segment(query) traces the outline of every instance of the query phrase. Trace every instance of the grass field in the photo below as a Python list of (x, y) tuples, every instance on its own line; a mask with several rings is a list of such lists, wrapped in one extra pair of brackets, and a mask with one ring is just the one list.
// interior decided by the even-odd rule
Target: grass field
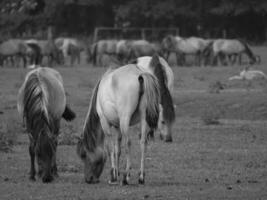
[[(74, 143), (73, 135), (81, 132), (87, 111), (92, 90), (97, 80), (106, 69), (80, 65), (75, 67), (57, 67), (63, 77), (69, 103), (76, 113), (78, 117), (71, 123), (62, 122), (60, 139), (61, 143), (57, 153), (59, 172), (59, 178), (50, 184), (43, 184), (40, 179), (35, 182), (29, 181), (28, 176), (30, 161), (28, 153), (28, 140), (16, 111), (16, 95), (27, 71), (23, 69), (5, 68), (0, 68), (0, 135), (4, 135), (13, 146), (11, 151), (5, 152), (0, 152), (0, 200), (26, 199), (55, 200), (67, 199), (71, 200), (90, 199), (190, 199), (254, 199), (267, 199), (267, 133), (267, 86), (264, 81), (255, 81), (248, 92), (245, 88), (245, 84), (241, 81), (229, 82), (228, 78), (239, 73), (242, 67), (238, 66), (224, 67), (186, 67), (182, 68), (174, 67), (175, 81), (174, 100), (176, 107), (176, 120), (173, 133), (174, 142), (170, 144), (163, 143), (156, 134), (155, 142), (149, 142), (146, 163), (146, 182), (144, 186), (137, 184), (139, 165), (140, 150), (138, 140), (138, 130), (135, 126), (131, 131), (133, 154), (133, 167), (130, 186), (108, 186), (110, 163), (107, 162), (99, 184), (89, 185), (84, 182), (82, 164), (77, 155)], [(258, 47), (253, 50), (262, 57), (262, 64), (254, 67), (267, 73), (266, 61), (267, 47)], [(209, 88), (217, 81), (226, 85), (225, 89), (219, 93), (210, 93)], [(214, 118), (220, 122), (216, 125), (207, 123), (206, 119)], [(124, 163), (124, 151), (122, 151), (122, 160)]]

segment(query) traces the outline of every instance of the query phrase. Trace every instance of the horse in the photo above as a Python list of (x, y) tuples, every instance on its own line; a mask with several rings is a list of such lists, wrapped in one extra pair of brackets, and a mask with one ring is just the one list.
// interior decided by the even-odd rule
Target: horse
[(67, 121), (71, 121), (75, 118), (75, 114), (66, 103), (66, 98), (61, 75), (53, 69), (45, 67), (41, 68), (39, 67), (29, 72), (26, 76), (24, 82), (19, 90), (17, 104), (18, 111), (21, 117), (26, 124), (26, 128), (28, 133), (30, 142), (29, 149), (31, 167), (30, 170), (30, 180), (35, 180), (35, 176), (36, 172), (35, 167), (35, 157), (37, 157), (38, 169), (38, 174), (42, 179), (43, 182), (51, 182), (57, 174), (56, 155), (57, 141), (57, 137), (59, 133), (60, 125), (60, 121), (62, 117)]
[(51, 67), (54, 63), (59, 64), (61, 64), (61, 55), (62, 55), (60, 51), (56, 46), (53, 40), (32, 40), (32, 39), (27, 41), (27, 44), (36, 44), (40, 47), (41, 51), (41, 62), (43, 62), (43, 58), (46, 57), (47, 57), (47, 65)]
[[(159, 83), (160, 89), (160, 115), (158, 123), (158, 128), (160, 132), (160, 137), (161, 139), (165, 139), (166, 142), (172, 142), (172, 126), (175, 119), (175, 112), (174, 108), (173, 101), (171, 94), (173, 91), (174, 79), (174, 75), (172, 70), (164, 58), (160, 57), (159, 58), (158, 63), (154, 63), (155, 67), (151, 67), (151, 63), (152, 57), (148, 56), (144, 56), (146, 57), (141, 57), (137, 58), (136, 63), (136, 64), (142, 71), (150, 73), (157, 77)], [(153, 137), (153, 133), (151, 132), (151, 136)], [(156, 65), (161, 65), (161, 68), (160, 66)]]
[(63, 57), (64, 55), (64, 60), (66, 60), (69, 54), (71, 57), (71, 64), (73, 64), (73, 63), (76, 58), (79, 64), (80, 62), (80, 52), (84, 50), (84, 46), (81, 41), (77, 40), (79, 39), (71, 38), (64, 38), (60, 37), (60, 38), (55, 39), (55, 44), (60, 51), (62, 51)]
[[(26, 52), (28, 51), (29, 47), (25, 44), (23, 40), (17, 39), (10, 39), (6, 41), (5, 41), (0, 44), (0, 58), (1, 56), (0, 63), (3, 67), (4, 63), (4, 60), (10, 58), (12, 66), (15, 66), (15, 61), (13, 60), (17, 58), (17, 57), (22, 59), (23, 61), (23, 66), (25, 69), (26, 65)], [(18, 66), (18, 64), (16, 61), (16, 66)]]
[(202, 38), (197, 37), (181, 38), (183, 37), (168, 35), (170, 36), (165, 37), (162, 42), (162, 48), (165, 53), (165, 59), (168, 60), (170, 52), (175, 52), (177, 57), (177, 63), (183, 65), (186, 63), (186, 55), (194, 55), (195, 57), (195, 65), (200, 66), (202, 61), (203, 53), (203, 52), (210, 42), (210, 40), (206, 40)]
[(96, 65), (103, 65), (103, 61), (102, 60), (104, 55), (108, 55), (111, 59), (111, 56), (115, 56), (116, 54), (116, 50), (117, 42), (119, 41), (115, 40), (99, 40), (99, 41), (93, 44), (92, 47), (92, 56), (93, 64)]
[[(130, 126), (140, 123), (141, 133), (140, 145), (141, 151), (141, 161), (139, 177), (139, 184), (144, 184), (145, 180), (144, 173), (144, 169), (146, 142), (146, 135), (149, 129), (156, 130), (159, 116), (160, 88), (156, 77), (149, 73), (140, 70), (136, 65), (129, 64), (122, 67), (112, 70), (107, 71), (98, 82), (94, 88), (82, 135), (78, 140), (77, 149), (77, 153), (84, 164), (84, 174), (86, 183), (97, 183), (102, 172), (106, 161), (106, 152), (108, 152), (111, 163), (111, 173), (110, 184), (117, 184), (119, 173), (119, 161), (121, 150), (121, 145), (122, 137), (125, 137), (126, 151), (126, 169), (122, 179), (122, 184), (125, 185), (129, 183), (131, 163), (131, 141), (129, 135), (129, 130)], [(153, 57), (151, 63), (153, 64), (158, 57)], [(116, 132), (110, 130), (114, 127)], [(157, 66), (150, 66), (152, 68)]]
[(37, 44), (33, 43), (27, 43), (26, 41), (26, 43), (29, 48), (26, 53), (26, 54), (29, 58), (29, 64), (33, 66), (36, 66), (41, 65), (41, 49)]
[(222, 62), (221, 63), (225, 65), (227, 61), (227, 57), (228, 59), (230, 64), (234, 65), (236, 61), (236, 57), (239, 56), (239, 63), (241, 66), (242, 58), (242, 54), (246, 54), (248, 56), (249, 60), (249, 64), (253, 65), (254, 64), (260, 61), (260, 57), (255, 55), (247, 43), (241, 40), (235, 39), (217, 39), (212, 42), (207, 49), (209, 55), (213, 57), (212, 61), (213, 65), (217, 65), (220, 60)]

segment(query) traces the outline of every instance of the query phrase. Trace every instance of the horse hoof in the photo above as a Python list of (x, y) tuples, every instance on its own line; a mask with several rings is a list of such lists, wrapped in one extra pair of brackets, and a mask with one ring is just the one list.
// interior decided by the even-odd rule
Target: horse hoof
[(140, 178), (139, 176), (138, 182), (139, 184), (144, 185), (145, 183), (145, 182), (144, 178)]
[(36, 178), (33, 176), (31, 176), (29, 177), (30, 181), (36, 181)]
[(165, 142), (167, 143), (171, 143), (173, 140), (171, 136), (167, 136), (169, 137), (166, 137)]
[(145, 181), (145, 174), (144, 172), (142, 176), (141, 177), (141, 172), (139, 172), (139, 176), (138, 183), (144, 185)]
[(48, 183), (52, 181), (53, 181), (53, 177), (49, 175), (50, 176), (44, 176), (42, 179), (43, 183)]
[(120, 183), (117, 181), (113, 181), (109, 180), (108, 183), (110, 185), (118, 185)]
[(128, 179), (130, 178), (127, 178), (127, 174), (123, 174), (123, 176), (122, 180), (121, 185), (128, 185)]

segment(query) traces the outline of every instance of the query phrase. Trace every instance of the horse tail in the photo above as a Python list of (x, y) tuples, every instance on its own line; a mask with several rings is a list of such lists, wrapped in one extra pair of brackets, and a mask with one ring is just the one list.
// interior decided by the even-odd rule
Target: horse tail
[(151, 60), (150, 65), (150, 66), (154, 72), (154, 74), (156, 77), (158, 81), (160, 90), (160, 103), (162, 106), (163, 110), (163, 114), (164, 120), (165, 120), (170, 123), (174, 121), (175, 119), (175, 111), (174, 109), (172, 97), (168, 88), (167, 85), (168, 80), (167, 79), (167, 75), (165, 71), (165, 70), (160, 62), (159, 57), (157, 54), (154, 54)]
[(151, 129), (156, 129), (157, 127), (159, 116), (159, 111), (160, 95), (159, 86), (156, 78), (152, 75), (148, 73), (142, 73), (138, 78), (140, 86), (140, 92), (143, 96), (146, 112), (146, 121), (148, 125)]
[(246, 53), (253, 63), (250, 64), (254, 64), (257, 60), (256, 57), (247, 43), (248, 42), (242, 41), (244, 40), (239, 40), (243, 45), (245, 49), (245, 51)]
[(75, 119), (76, 115), (74, 111), (72, 111), (72, 110), (67, 104), (65, 107), (64, 114), (63, 112), (62, 117), (67, 121), (73, 121), (71, 120)]
[(96, 65), (97, 63), (97, 54), (98, 48), (97, 50), (98, 46), (98, 43), (94, 43), (93, 45), (92, 54), (93, 64)]
[(33, 134), (43, 129), (44, 127), (49, 125), (49, 119), (47, 107), (48, 102), (44, 89), (41, 84), (38, 74), (34, 73), (32, 73), (28, 78), (28, 79), (25, 85), (24, 97), (23, 101), (24, 109), (23, 115), (26, 120), (26, 125), (27, 129), (32, 135), (34, 137), (38, 138), (38, 136)]

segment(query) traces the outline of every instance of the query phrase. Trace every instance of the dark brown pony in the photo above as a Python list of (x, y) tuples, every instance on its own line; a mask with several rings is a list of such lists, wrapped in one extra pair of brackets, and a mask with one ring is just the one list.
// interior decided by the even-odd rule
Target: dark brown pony
[(38, 169), (38, 174), (42, 179), (43, 182), (51, 182), (57, 174), (56, 156), (57, 142), (57, 137), (59, 133), (60, 125), (60, 121), (62, 117), (66, 120), (69, 121), (75, 118), (75, 114), (71, 110), (66, 104), (66, 99), (61, 76), (58, 72), (50, 68), (38, 68), (28, 73), (22, 86), (19, 91), (18, 100), (18, 110), (25, 122), (30, 141), (29, 152), (31, 160), (30, 179), (35, 181), (35, 156), (37, 157)]

